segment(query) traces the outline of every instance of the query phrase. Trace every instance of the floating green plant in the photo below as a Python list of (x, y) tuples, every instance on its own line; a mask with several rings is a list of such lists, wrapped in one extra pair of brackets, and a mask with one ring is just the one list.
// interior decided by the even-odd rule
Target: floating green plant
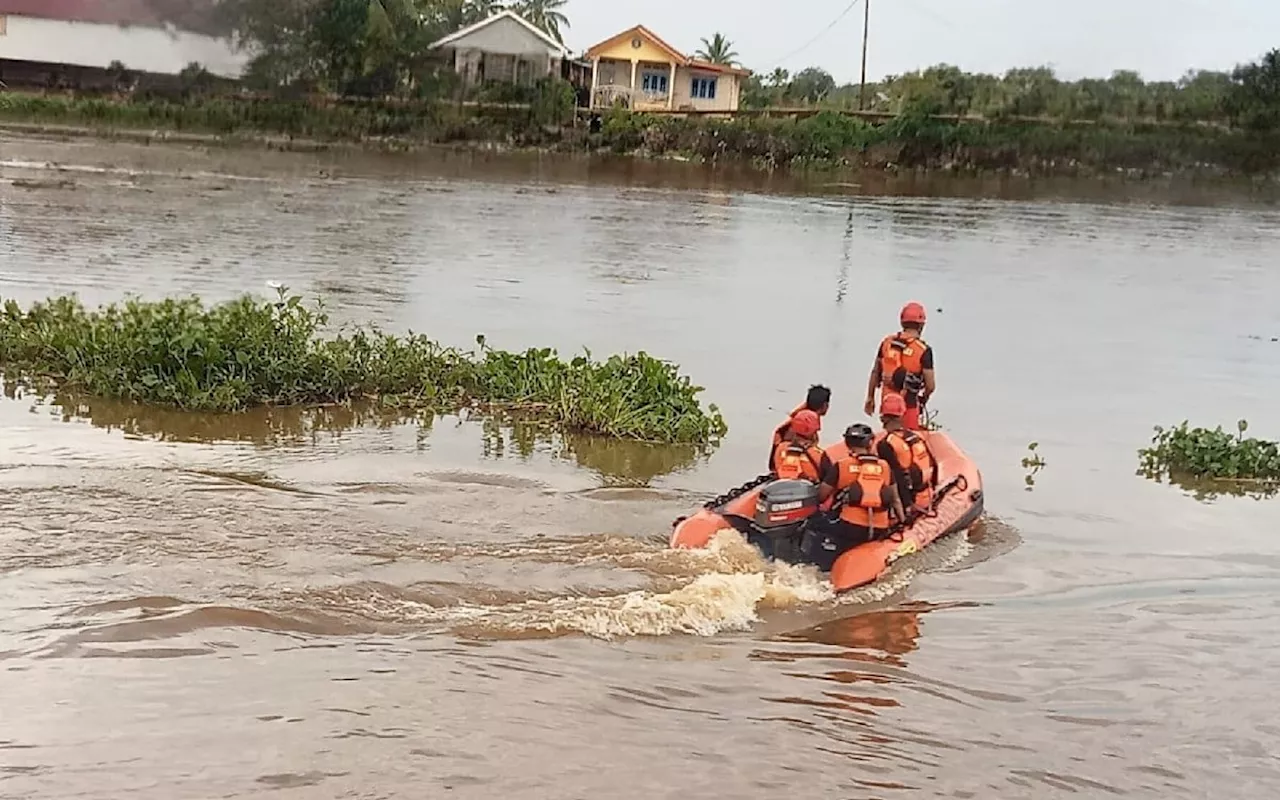
[(1211, 429), (1200, 427), (1191, 428), (1187, 421), (1168, 429), (1156, 425), (1150, 447), (1139, 449), (1139, 474), (1155, 479), (1167, 476), (1174, 480), (1211, 481), (1268, 484), (1280, 483), (1280, 442), (1245, 437), (1249, 422), (1243, 419), (1238, 421), (1235, 434), (1225, 431), (1221, 426)]
[(1024, 481), (1027, 491), (1032, 491), (1035, 484), (1035, 476), (1048, 464), (1038, 452), (1038, 442), (1033, 441), (1028, 444), (1027, 449), (1029, 454), (1021, 459), (1021, 466), (1028, 471), (1024, 477)]
[(643, 352), (594, 360), (589, 352), (566, 361), (547, 348), (514, 353), (491, 348), (480, 335), (474, 352), (446, 347), (418, 333), (396, 336), (368, 326), (326, 337), (327, 315), (320, 304), (309, 307), (280, 287), (277, 301), (246, 297), (206, 308), (196, 297), (150, 301), (131, 299), (90, 312), (74, 297), (58, 297), (23, 309), (13, 300), (6, 301), (0, 314), (0, 367), (8, 377), (31, 385), (202, 411), (236, 411), (263, 405), (328, 404), (370, 399), (388, 407), (451, 411), (467, 408), (505, 410), (549, 422), (560, 429), (642, 441), (711, 445), (728, 430), (715, 404), (704, 409), (697, 398), (703, 390), (671, 364)]

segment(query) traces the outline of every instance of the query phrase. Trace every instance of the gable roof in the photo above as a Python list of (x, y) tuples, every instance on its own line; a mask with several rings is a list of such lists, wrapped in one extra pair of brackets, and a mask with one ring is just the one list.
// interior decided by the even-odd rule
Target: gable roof
[(669, 44), (643, 25), (636, 25), (588, 48), (585, 54), (588, 59), (594, 58), (598, 53), (607, 49), (621, 41), (639, 36), (647, 39), (654, 45), (664, 52), (680, 65), (708, 71), (744, 76), (752, 74), (747, 69), (725, 64), (716, 64), (687, 56)]
[(508, 8), (472, 25), (467, 26), (432, 43), (428, 47), (435, 48), (446, 47), (462, 38), (491, 25), (503, 19), (510, 19), (514, 21), (551, 48), (567, 57), (570, 51), (559, 41), (518, 14)]
[(638, 35), (646, 39), (680, 63), (686, 62), (688, 58), (643, 25), (636, 25), (588, 48), (586, 55), (590, 58), (595, 56), (597, 52), (606, 49), (623, 40), (633, 38)]

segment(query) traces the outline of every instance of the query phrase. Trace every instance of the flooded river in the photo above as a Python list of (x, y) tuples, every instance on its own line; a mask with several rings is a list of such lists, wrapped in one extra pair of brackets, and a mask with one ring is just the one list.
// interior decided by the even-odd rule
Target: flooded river
[[(824, 798), (1267, 797), (1280, 783), (1280, 735), (1271, 683), (1280, 668), (1280, 500), (1198, 496), (1136, 477), (1137, 453), (1157, 423), (1231, 424), (1246, 416), (1257, 436), (1280, 436), (1271, 407), (1280, 384), (1280, 211), (1256, 199), (1186, 187), (1136, 192), (1004, 183), (819, 187), (725, 185), (692, 168), (559, 166), (537, 160), (295, 155), (0, 139), (0, 296), (25, 302), (74, 291), (89, 303), (190, 292), (218, 301), (277, 282), (326, 301), (337, 322), (373, 322), (467, 346), (482, 332), (495, 347), (648, 351), (679, 363), (724, 411), (732, 431), (714, 455), (512, 430), (476, 419), (415, 420), (347, 411), (188, 415), (81, 397), (0, 399), (0, 797), (9, 798)], [(687, 554), (663, 550), (671, 519), (758, 472), (770, 426), (817, 381), (835, 389), (829, 434), (857, 419), (873, 348), (908, 298), (927, 303), (938, 362), (938, 418), (984, 469), (988, 516), (975, 530), (902, 561), (880, 583), (838, 599), (808, 570), (765, 566), (745, 545)], [(1034, 440), (1047, 464), (1028, 488), (1020, 461)]]

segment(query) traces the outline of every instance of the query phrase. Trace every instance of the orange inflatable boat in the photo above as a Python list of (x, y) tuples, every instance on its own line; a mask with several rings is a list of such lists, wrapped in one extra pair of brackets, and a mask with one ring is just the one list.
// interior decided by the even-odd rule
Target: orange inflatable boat
[[(805, 562), (798, 548), (807, 519), (819, 510), (816, 485), (804, 480), (784, 480), (772, 475), (762, 475), (706, 503), (698, 512), (675, 521), (670, 539), (671, 548), (704, 548), (721, 529), (735, 529), (760, 549), (765, 556), (793, 562)], [(910, 526), (894, 529), (888, 538), (859, 545), (839, 555), (829, 576), (837, 593), (875, 581), (897, 558), (920, 550), (938, 538), (969, 528), (982, 515), (984, 504), (981, 474), (972, 460), (943, 432), (921, 431), (938, 463), (938, 484), (931, 513), (916, 519)]]

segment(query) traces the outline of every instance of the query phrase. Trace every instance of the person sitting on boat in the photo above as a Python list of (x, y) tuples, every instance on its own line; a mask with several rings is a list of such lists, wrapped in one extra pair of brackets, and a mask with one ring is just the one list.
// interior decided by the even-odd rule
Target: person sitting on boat
[(904, 427), (903, 417), (907, 410), (906, 401), (901, 395), (890, 393), (882, 396), (880, 414), (883, 429), (876, 437), (875, 453), (887, 462), (893, 471), (896, 485), (904, 504), (910, 504), (909, 511), (913, 516), (930, 512), (932, 508), (933, 490), (937, 483), (937, 461), (923, 436)]
[(932, 349), (921, 337), (926, 320), (926, 311), (920, 303), (910, 301), (900, 311), (901, 331), (884, 338), (878, 347), (868, 382), (864, 411), (869, 416), (875, 413), (877, 388), (882, 394), (895, 393), (902, 394), (907, 402), (907, 411), (903, 418), (904, 427), (911, 430), (920, 430), (920, 411), (936, 390), (934, 370), (934, 355)]
[(890, 465), (872, 452), (874, 433), (868, 425), (859, 423), (851, 426), (844, 432), (844, 439), (849, 455), (835, 462), (829, 462), (819, 484), (819, 502), (823, 503), (834, 495), (836, 499), (830, 512), (820, 512), (813, 515), (808, 522), (802, 545), (802, 554), (823, 571), (829, 571), (841, 554), (858, 545), (889, 536), (891, 523), (890, 512), (900, 521), (906, 518)]
[(778, 445), (773, 462), (775, 466), (774, 471), (779, 479), (805, 479), (817, 484), (820, 479), (820, 469), (825, 456), (818, 444), (818, 436), (820, 429), (820, 419), (818, 414), (812, 410), (804, 409), (795, 414), (792, 418), (783, 442)]
[(773, 473), (776, 469), (776, 457), (779, 447), (783, 443), (796, 415), (806, 410), (814, 412), (819, 418), (819, 432), (821, 418), (826, 414), (830, 407), (831, 389), (822, 385), (813, 385), (809, 389), (804, 403), (794, 409), (783, 422), (774, 429), (768, 465), (768, 471)]

